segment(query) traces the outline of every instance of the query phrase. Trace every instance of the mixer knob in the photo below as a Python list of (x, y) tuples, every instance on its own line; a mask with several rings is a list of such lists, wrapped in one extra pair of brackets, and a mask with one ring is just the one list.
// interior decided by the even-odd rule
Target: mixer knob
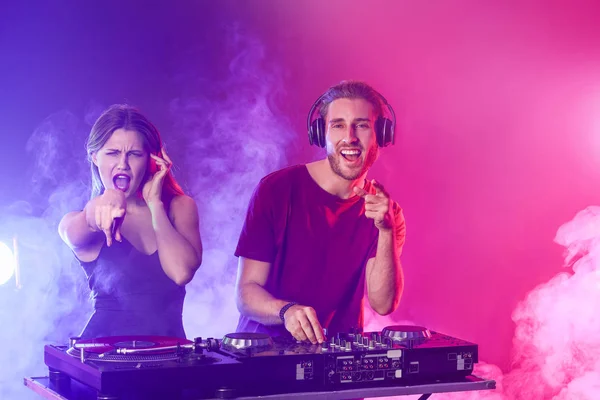
[(194, 352), (197, 353), (202, 353), (203, 342), (201, 337), (195, 337), (194, 340)]
[(215, 350), (219, 349), (220, 345), (218, 339), (213, 338), (209, 338), (208, 341), (208, 350)]
[(351, 351), (352, 349), (352, 343), (348, 341), (346, 344), (345, 348), (347, 351)]
[(375, 348), (375, 341), (371, 340), (370, 342), (369, 340), (369, 349), (371, 349)]

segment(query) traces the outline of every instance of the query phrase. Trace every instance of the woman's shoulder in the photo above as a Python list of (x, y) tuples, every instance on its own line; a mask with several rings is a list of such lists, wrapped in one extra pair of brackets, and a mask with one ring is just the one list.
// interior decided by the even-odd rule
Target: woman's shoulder
[(192, 217), (198, 213), (198, 210), (196, 202), (191, 196), (183, 194), (185, 195), (177, 195), (172, 198), (169, 202), (169, 214), (171, 218), (186, 217)]
[(187, 207), (196, 208), (196, 202), (191, 196), (183, 194), (185, 195), (177, 195), (172, 198), (170, 202), (170, 206), (173, 207)]

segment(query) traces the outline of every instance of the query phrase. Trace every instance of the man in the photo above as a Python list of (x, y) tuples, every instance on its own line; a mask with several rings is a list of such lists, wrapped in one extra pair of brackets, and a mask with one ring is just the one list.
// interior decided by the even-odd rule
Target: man
[[(371, 308), (380, 315), (388, 315), (397, 308), (403, 289), (403, 275), (400, 257), (405, 238), (405, 223), (401, 208), (390, 197), (380, 183), (366, 180), (367, 172), (379, 156), (379, 147), (389, 144), (394, 124), (383, 116), (383, 102), (393, 112), (380, 94), (363, 82), (344, 81), (328, 90), (315, 104), (309, 115), (309, 140), (327, 149), (327, 158), (304, 165), (288, 167), (270, 174), (261, 180), (253, 195), (235, 254), (240, 259), (236, 287), (237, 305), (241, 314), (237, 332), (261, 332), (274, 336), (290, 334), (297, 340), (322, 343), (325, 339), (323, 328), (330, 334), (363, 328), (363, 301), (365, 286)], [(313, 112), (317, 108), (321, 117), (311, 123)]]

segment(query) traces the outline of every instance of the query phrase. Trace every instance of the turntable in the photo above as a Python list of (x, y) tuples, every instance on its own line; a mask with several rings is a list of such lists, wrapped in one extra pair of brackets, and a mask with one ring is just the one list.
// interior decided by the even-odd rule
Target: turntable
[(205, 340), (198, 338), (194, 341), (176, 338), (156, 336), (129, 336), (127, 337), (110, 337), (87, 340), (71, 339), (70, 346), (45, 345), (44, 360), (49, 369), (49, 380), (61, 388), (68, 387), (72, 379), (96, 391), (98, 400), (141, 398), (177, 398), (188, 389), (193, 389), (201, 396), (213, 396), (219, 388), (227, 383), (226, 378), (227, 374), (236, 372), (235, 366), (240, 362), (216, 353), (204, 354), (204, 350), (218, 349), (219, 342), (213, 339)]
[[(295, 393), (335, 393), (340, 397), (346, 392), (366, 390), (365, 394), (355, 394), (336, 398), (373, 397), (375, 390), (396, 391), (422, 385), (451, 384), (474, 384), (471, 375), (474, 365), (478, 360), (478, 345), (420, 327), (397, 325), (387, 327), (380, 332), (351, 332), (337, 334), (319, 346), (282, 337), (273, 337), (257, 333), (230, 333), (221, 339), (197, 338), (193, 340), (166, 337), (138, 336), (98, 338), (93, 340), (72, 339), (69, 346), (45, 346), (44, 352), (51, 385), (68, 399), (81, 397), (76, 391), (86, 389), (89, 399), (145, 399), (149, 398), (192, 399), (229, 398), (247, 396), (268, 396)], [(477, 389), (489, 389), (490, 381), (486, 381), (488, 386)]]

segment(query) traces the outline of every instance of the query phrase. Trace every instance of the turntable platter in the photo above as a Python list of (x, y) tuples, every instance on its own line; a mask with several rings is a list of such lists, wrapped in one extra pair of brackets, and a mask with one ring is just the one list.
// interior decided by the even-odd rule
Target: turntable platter
[(263, 349), (273, 347), (273, 340), (269, 335), (258, 333), (240, 332), (238, 333), (232, 333), (225, 335), (222, 341), (222, 346), (226, 349), (236, 351), (234, 350)]
[(421, 326), (409, 325), (394, 325), (386, 327), (382, 330), (382, 337), (386, 337), (395, 341), (399, 341), (421, 339), (427, 339), (431, 337), (431, 332), (426, 328)]
[(150, 336), (141, 335), (137, 336), (124, 336), (102, 337), (75, 341), (66, 352), (73, 357), (91, 359), (99, 361), (123, 361), (132, 362), (155, 361), (164, 361), (178, 358), (182, 350), (190, 347), (194, 343), (186, 339), (163, 336)]

